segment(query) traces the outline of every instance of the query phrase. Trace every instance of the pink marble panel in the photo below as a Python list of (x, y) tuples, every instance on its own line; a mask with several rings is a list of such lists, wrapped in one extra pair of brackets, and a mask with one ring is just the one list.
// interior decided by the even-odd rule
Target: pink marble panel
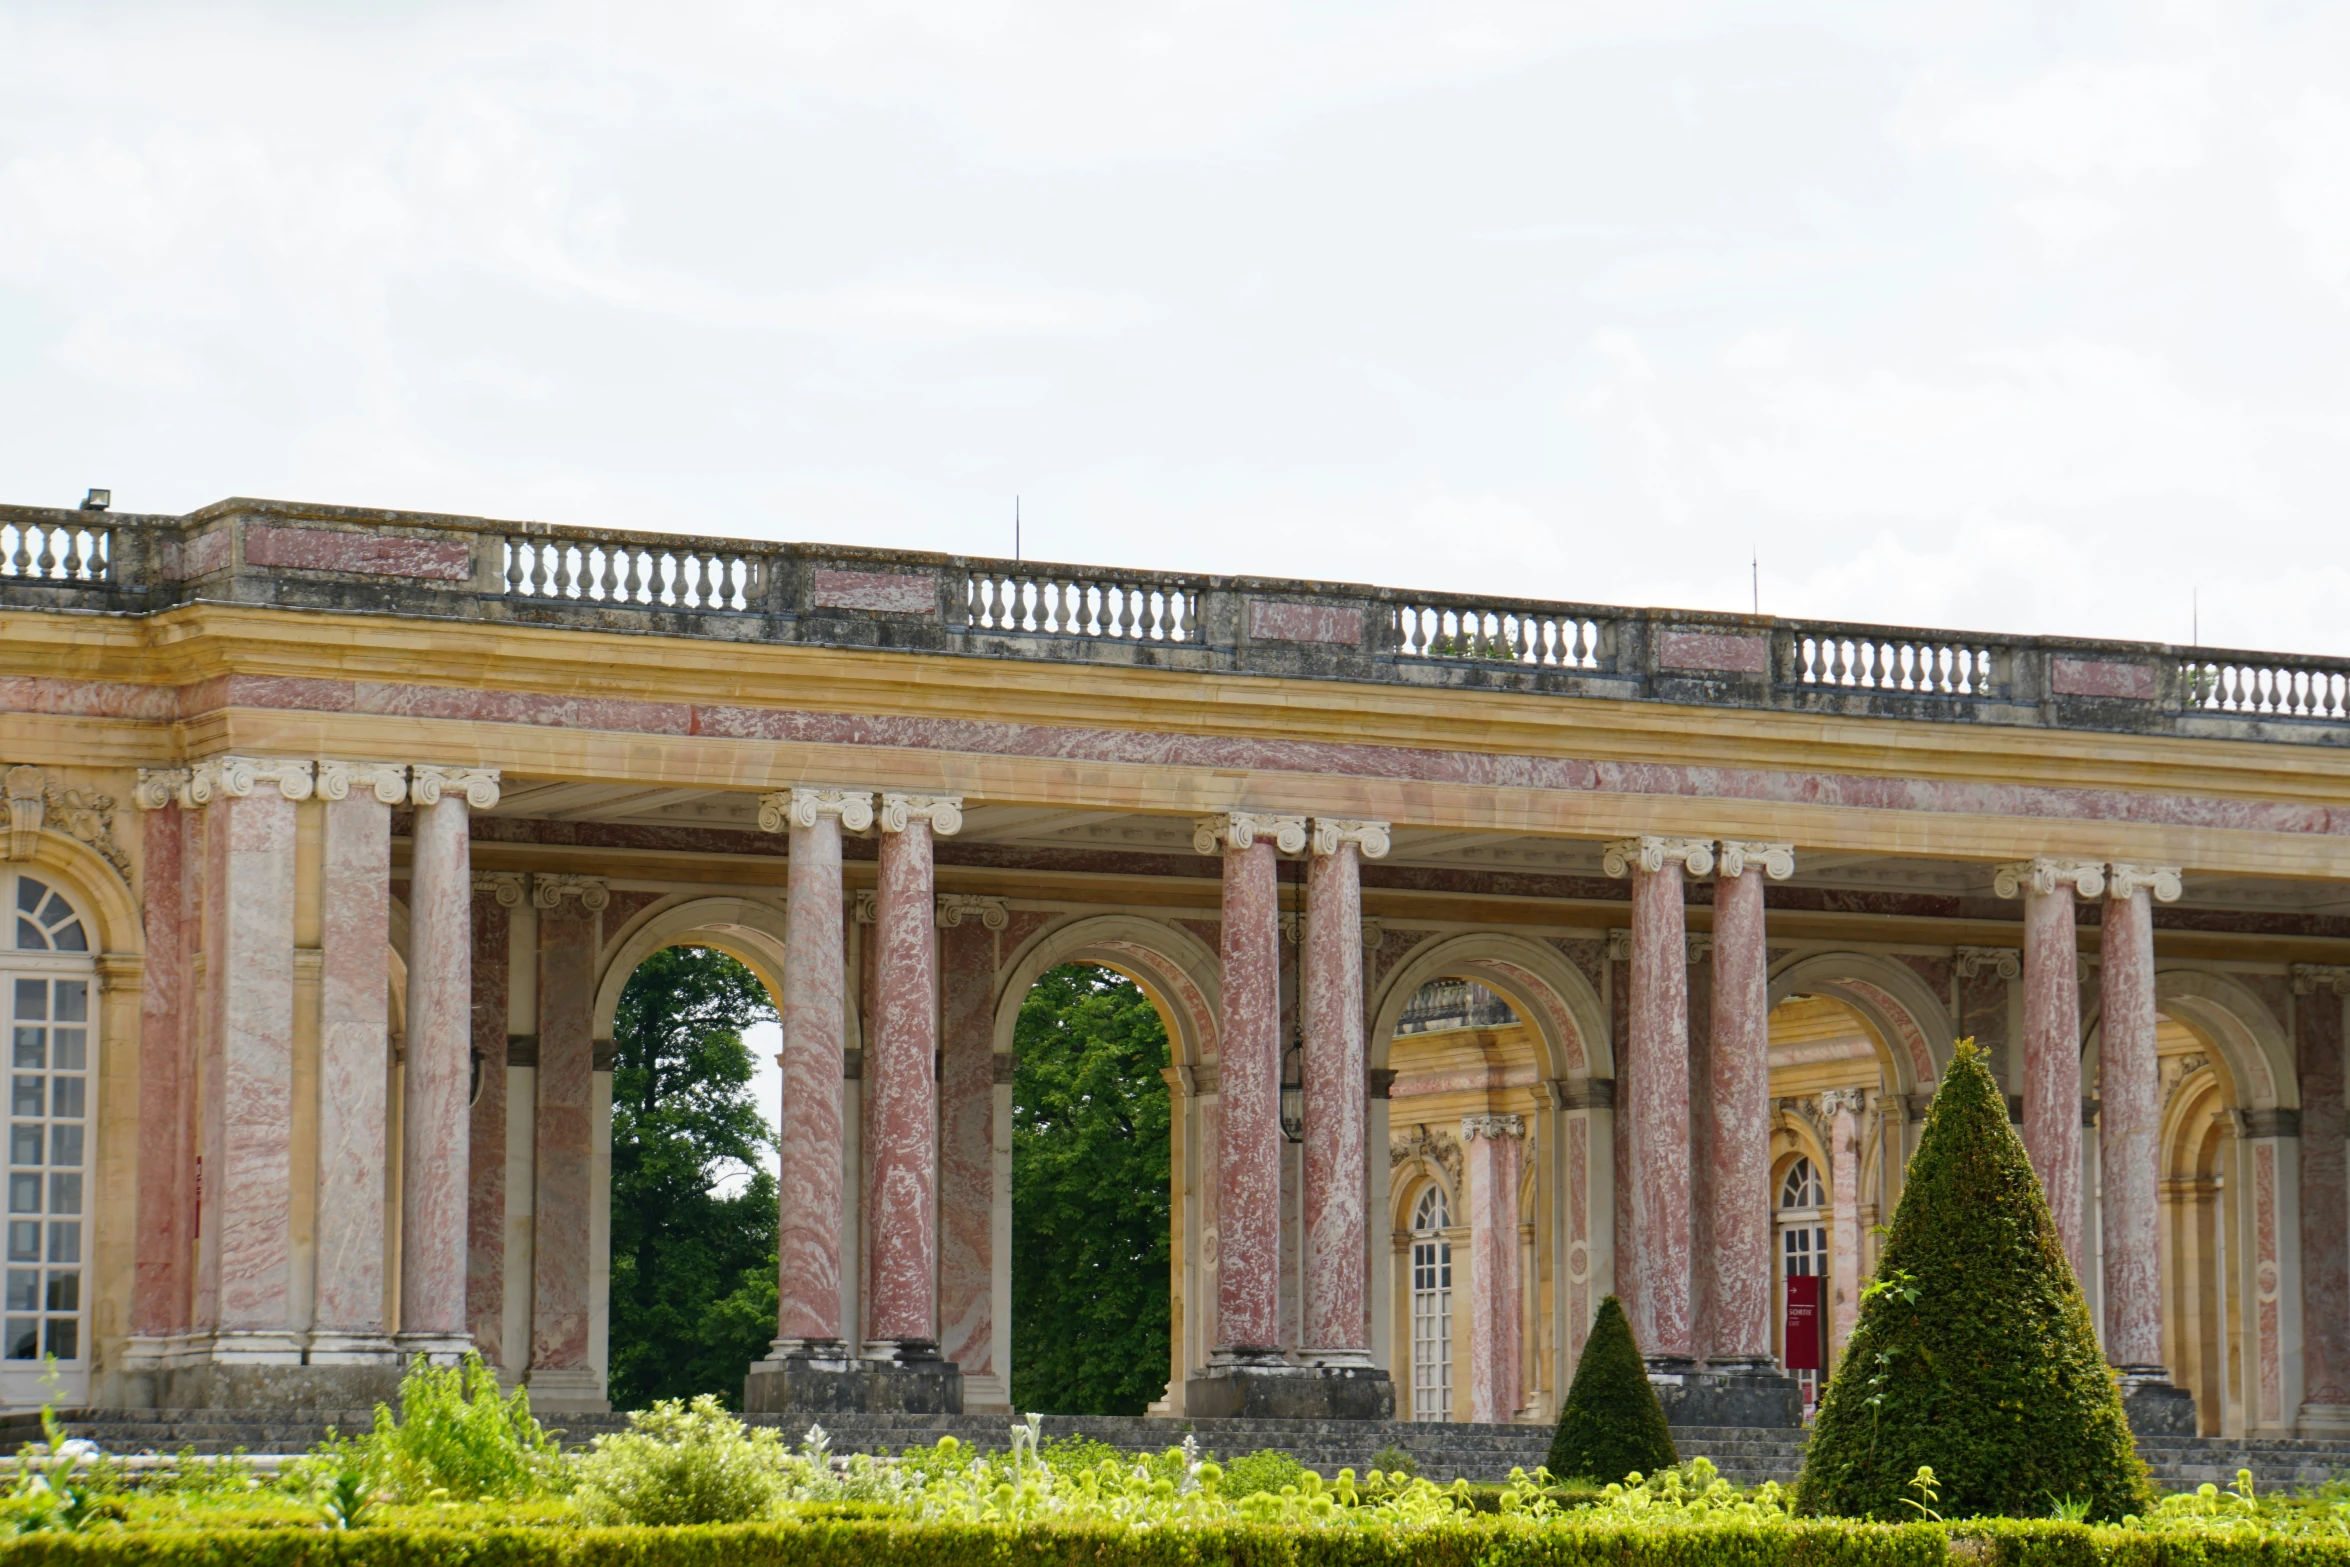
[(1616, 1067), (1615, 1106), (1610, 1144), (1613, 1205), (1613, 1278), (1598, 1281), (1599, 1293), (1615, 1292), (1624, 1305), (1636, 1336), (1646, 1330), (1641, 1306), (1644, 1290), (1639, 1261), (1640, 1236), (1636, 1226), (1633, 1193), (1638, 1179), (1633, 1110), (1639, 1099), (1639, 1062), (1633, 1058), (1631, 1043), (1631, 963), (1609, 959), (1610, 977), (1612, 1052)]
[[(476, 892), (472, 904), (474, 941), (473, 966), (472, 1050), (479, 1059), (479, 1086), (473, 1102), (469, 1135), (470, 1168), (467, 1249), (467, 1319), (477, 1347), (488, 1364), (507, 1366), (507, 1347), (504, 1343), (507, 1131), (509, 1112), (507, 1088), (511, 914), (492, 894)], [(615, 917), (608, 907), (603, 918)]]
[(942, 1071), (939, 1086), (939, 1310), (941, 1353), (971, 1375), (992, 1371), (992, 1225), (994, 1108), (993, 997), (997, 935), (974, 920), (940, 930)]
[(1634, 1065), (1628, 1101), (1618, 1086), (1632, 1149), (1629, 1233), (1637, 1237), (1638, 1285), (1632, 1322), (1643, 1353), (1648, 1357), (1691, 1358), (1694, 1352), (1691, 1314), (1691, 1153), (1688, 1112), (1691, 1085), (1682, 867), (1670, 861), (1658, 872), (1634, 869), (1629, 1052)]
[(179, 693), (172, 688), (131, 685), (122, 683), (32, 676), (0, 676), (0, 711), (29, 714), (128, 719), (147, 722), (169, 722), (179, 711)]
[(193, 1160), (188, 1095), (193, 1083), (194, 1031), (189, 1013), (195, 997), (190, 952), (197, 928), (187, 815), (175, 804), (144, 815), (141, 892), (147, 959), (141, 1002), (137, 1211), (130, 1331), (145, 1337), (186, 1332), (192, 1306)]
[(1759, 674), (1768, 672), (1768, 637), (1726, 632), (1699, 632), (1664, 630), (1659, 632), (1656, 639), (1658, 667), (1668, 670)]
[(1715, 1193), (1714, 1136), (1711, 1094), (1712, 1072), (1712, 961), (1701, 946), (1699, 955), (1687, 964), (1688, 1070), (1689, 1096), (1685, 1105), (1687, 1146), (1689, 1150), (1688, 1198), (1690, 1355), (1703, 1362), (1718, 1353), (1715, 1345), (1713, 1219)]
[(876, 1009), (865, 1061), (865, 1081), (871, 1105), (871, 1183), (868, 1208), (873, 1260), (870, 1317), (873, 1338), (900, 1345), (935, 1344), (934, 1293), (937, 1255), (936, 1168), (938, 1006), (931, 826), (920, 819), (881, 835), (876, 929)]
[(1220, 1217), (1216, 1350), (1238, 1353), (1267, 1353), (1279, 1350), (1281, 1137), (1278, 1119), (1280, 988), (1276, 850), (1262, 838), (1246, 849), (1226, 849), (1224, 857), (1221, 940), (1223, 1022), (1218, 1078), (1221, 1130), (1217, 1177)]
[(1711, 1307), (1714, 1318), (1710, 1354), (1728, 1360), (1766, 1360), (1771, 1354), (1772, 1254), (1769, 1180), (1771, 1120), (1768, 1072), (1768, 985), (1762, 872), (1751, 866), (1743, 875), (1716, 881), (1711, 1027)]
[(1470, 1315), (1471, 1321), (1470, 1420), (1481, 1423), (1507, 1423), (1517, 1405), (1520, 1380), (1520, 1306), (1517, 1196), (1523, 1143), (1517, 1136), (1476, 1136), (1465, 1142), (1464, 1165), (1470, 1211)]
[(230, 565), (232, 536), (230, 527), (220, 526), (184, 540), (166, 540), (163, 551), (163, 573), (168, 580), (188, 580), (226, 569)]
[(536, 1138), (537, 1185), (535, 1221), (531, 1364), (533, 1369), (581, 1369), (589, 1364), (590, 1251), (593, 1144), (593, 1005), (598, 934), (598, 918), (565, 899), (559, 909), (540, 913)]
[(390, 810), (367, 789), (354, 789), (346, 799), (324, 803), (319, 1072), (319, 1132), (315, 1228), (316, 1246), (315, 1328), (335, 1334), (380, 1334), (385, 1330), (386, 1116), (387, 1109)]
[(2292, 1413), (2283, 1408), (2281, 1346), (2279, 1338), (2280, 1230), (2277, 1212), (2276, 1146), (2272, 1140), (2260, 1140), (2252, 1146), (2253, 1177), (2255, 1285), (2258, 1328), (2258, 1382), (2260, 1415), (2273, 1422), (2288, 1420)]
[(1357, 846), (1346, 842), (1329, 855), (1316, 855), (1308, 869), (1304, 970), (1306, 1031), (1303, 1070), (1304, 1158), (1302, 1197), (1303, 1349), (1366, 1352), (1367, 1236), (1365, 1189), (1367, 1120), (1359, 856)]
[(2163, 1365), (2159, 1211), (2161, 1091), (2156, 1044), (2155, 965), (2149, 892), (2140, 886), (2130, 897), (2109, 899), (2104, 910), (2101, 949), (2100, 1100), (2100, 1201), (2106, 1353), (2113, 1365), (2146, 1369)]
[(1563, 1271), (1566, 1283), (1568, 1343), (1562, 1376), (1569, 1382), (1579, 1361), (1595, 1309), (1592, 1301), (1590, 1276), (1589, 1127), (1587, 1114), (1572, 1114), (1566, 1117), (1567, 1167), (1568, 1253)]
[(1859, 1180), (1861, 1157), (1857, 1115), (1849, 1106), (1835, 1110), (1830, 1117), (1831, 1248), (1829, 1266), (1833, 1296), (1831, 1304), (1832, 1343), (1840, 1351), (1856, 1326), (1860, 1300)]
[(935, 616), (938, 610), (938, 590), (936, 582), (926, 576), (843, 569), (817, 568), (813, 573), (813, 601), (818, 608), (839, 608)]
[[(191, 1137), (195, 1256), (193, 1325), (201, 1330), (219, 1327), (219, 1292), (221, 1136), (226, 1099), (219, 1027), (221, 989), (206, 974), (195, 1007), (201, 1019), (196, 1040), (198, 1092)], [(190, 847), (189, 862), (196, 867), (193, 905), (199, 910), (196, 961), (205, 965), (226, 947), (224, 896), (228, 839), (225, 812), (206, 808), (187, 817)], [(214, 1177), (206, 1180), (207, 1159)]]
[(254, 525), (245, 530), (244, 557), (248, 565), (461, 582), (472, 576), (470, 546), (462, 541), (395, 537), (371, 531), (341, 531)]
[(791, 825), (789, 839), (779, 1201), (779, 1340), (837, 1341), (843, 1336), (840, 1241), (844, 1136), (842, 1081), (845, 1017), (840, 830), (838, 817), (824, 814), (811, 826)]
[(2140, 663), (2059, 655), (2051, 659), (2050, 672), (2051, 689), (2058, 695), (2149, 700), (2157, 695), (2155, 675), (2150, 666)]
[(218, 1187), (210, 1203), (216, 1217), (216, 1275), (218, 1327), (234, 1331), (285, 1331), (290, 1323), (290, 1152), (293, 995), (293, 922), (296, 806), (266, 785), (248, 797), (219, 799), (211, 807), (220, 873), (217, 925), (208, 926), (207, 983), (212, 992), (213, 1070), (221, 1086), (216, 1120), (207, 1128), (208, 1166)]
[(2345, 1138), (2345, 1006), (2329, 985), (2320, 984), (2311, 995), (2296, 998), (2297, 1051), (2302, 1109), (2300, 1179), (2304, 1372), (2307, 1400), (2319, 1404), (2350, 1404), (2350, 1169), (2346, 1169)]
[(1355, 608), (1272, 600), (1249, 600), (1249, 635), (1256, 640), (1360, 646), (1364, 635), (1362, 612)]
[(2052, 893), (2026, 891), (2024, 927), (2024, 1141), (2075, 1272), (2082, 1267), (2081, 1126), (2081, 1049), (2077, 942), (2072, 890), (2067, 886)]
[(404, 1081), (400, 1307), (399, 1332), (453, 1338), (466, 1334), (466, 1264), (470, 1173), (468, 1096), (472, 1026), (470, 812), (461, 795), (445, 795), (438, 804), (416, 809), (413, 832)]

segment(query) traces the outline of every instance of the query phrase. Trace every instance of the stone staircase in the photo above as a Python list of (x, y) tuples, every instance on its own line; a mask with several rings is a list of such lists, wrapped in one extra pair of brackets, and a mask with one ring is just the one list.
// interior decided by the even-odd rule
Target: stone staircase
[[(1491, 1424), (1047, 1416), (1042, 1424), (1046, 1439), (1082, 1436), (1124, 1451), (1160, 1451), (1194, 1433), (1202, 1449), (1224, 1459), (1268, 1448), (1286, 1451), (1327, 1476), (1346, 1466), (1367, 1473), (1380, 1450), (1393, 1446), (1410, 1454), (1420, 1475), (1436, 1480), (1499, 1481), (1515, 1466), (1531, 1470), (1543, 1463), (1550, 1435), (1547, 1427)], [(311, 1449), (330, 1428), (355, 1436), (372, 1428), (371, 1410), (91, 1410), (65, 1412), (66, 1430), (117, 1454), (193, 1450), (200, 1455), (298, 1453)], [(2226, 1486), (2239, 1468), (2250, 1468), (2262, 1487), (2313, 1486), (2350, 1472), (2350, 1440), (2146, 1437), (2138, 1445), (2157, 1483), (2176, 1490), (2209, 1481)], [(1753, 1427), (1674, 1427), (1675, 1442), (1684, 1460), (1704, 1456), (1735, 1484), (1793, 1483), (1800, 1472), (1806, 1433)], [(950, 1434), (973, 1446), (999, 1450), (1008, 1444), (1009, 1416), (840, 1415), (821, 1418), (835, 1452), (894, 1452)], [(624, 1416), (605, 1414), (549, 1414), (543, 1418), (571, 1446), (624, 1427)], [(0, 1415), (0, 1454), (42, 1437), (36, 1415)], [(811, 1422), (808, 1416), (752, 1415), (750, 1423), (780, 1427), (796, 1443)]]

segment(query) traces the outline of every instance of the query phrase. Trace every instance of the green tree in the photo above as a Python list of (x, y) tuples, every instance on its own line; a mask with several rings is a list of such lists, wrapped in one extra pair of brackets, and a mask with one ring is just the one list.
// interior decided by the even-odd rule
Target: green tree
[(1075, 964), (1047, 972), (1025, 998), (1017, 1023), (1013, 1129), (1013, 1407), (1067, 1414), (1140, 1414), (1164, 1390), (1169, 1362), (1169, 1103), (1161, 1069), (1170, 1064), (1166, 1034), (1157, 1013), (1137, 986), (1101, 968)]
[(2037, 1180), (1981, 1050), (1963, 1040), (1929, 1110), (1874, 1281), (1865, 1291), (1858, 1323), (1821, 1404), (1797, 1498), (1803, 1512), (1892, 1519), (1915, 1515), (1903, 1502), (1921, 1465), (1933, 1469), (1943, 1515), (2048, 1516), (2057, 1500), (2086, 1501), (2091, 1517), (2114, 1519), (2149, 1505), (2149, 1485), (2079, 1288)]
[(743, 1375), (772, 1340), (777, 1308), (777, 1187), (759, 1160), (772, 1135), (750, 1089), (754, 1068), (743, 1030), (775, 1015), (764, 988), (747, 968), (721, 952), (671, 947), (649, 957), (629, 979), (615, 1013), (612, 1091), (610, 1397), (616, 1408), (633, 1409), (707, 1392), (739, 1404)]
[(1633, 1472), (1649, 1474), (1678, 1465), (1677, 1450), (1628, 1321), (1616, 1296), (1608, 1295), (1599, 1306), (1557, 1423), (1546, 1466), (1555, 1478), (1617, 1483)]

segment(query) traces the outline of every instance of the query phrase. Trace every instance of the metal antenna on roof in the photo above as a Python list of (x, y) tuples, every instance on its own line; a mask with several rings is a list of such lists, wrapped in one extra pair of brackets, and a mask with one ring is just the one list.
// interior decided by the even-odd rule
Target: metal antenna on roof
[(1759, 552), (1758, 547), (1753, 554), (1751, 561), (1752, 575), (1753, 609), (1755, 614), (1759, 616)]

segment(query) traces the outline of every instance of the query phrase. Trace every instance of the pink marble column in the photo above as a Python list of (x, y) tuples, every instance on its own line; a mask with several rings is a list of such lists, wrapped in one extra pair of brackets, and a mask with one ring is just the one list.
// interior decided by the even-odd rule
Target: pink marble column
[(1471, 1317), (1470, 1420), (1479, 1423), (1508, 1423), (1517, 1406), (1521, 1371), (1518, 1193), (1524, 1130), (1521, 1116), (1487, 1114), (1464, 1117), (1461, 1128), (1470, 1222), (1470, 1311)]
[(1198, 822), (1194, 848), (1223, 854), (1221, 945), (1221, 1027), (1217, 1079), (1222, 1108), (1217, 1167), (1219, 1268), (1212, 1359), (1225, 1364), (1272, 1358), (1279, 1354), (1279, 1260), (1281, 1248), (1280, 1005), (1277, 852), (1299, 853), (1305, 842), (1304, 818), (1235, 813)]
[(1830, 1160), (1830, 1323), (1832, 1348), (1839, 1353), (1856, 1325), (1860, 1295), (1859, 1175), (1861, 1158), (1859, 1119), (1864, 1103), (1861, 1090), (1832, 1090), (1823, 1095), (1823, 1109), (1829, 1122)]
[(385, 1135), (389, 1049), (390, 810), (407, 797), (405, 768), (329, 761), (318, 766), (318, 791), (324, 799), (316, 1210), (316, 1277), (310, 1357), (312, 1364), (382, 1363), (395, 1357), (387, 1332), (384, 1264), (388, 1155)]
[(1721, 844), (1715, 893), (1710, 1070), (1711, 1132), (1711, 1306), (1714, 1319), (1709, 1354), (1712, 1364), (1767, 1366), (1771, 1363), (1773, 1284), (1771, 1226), (1768, 966), (1763, 879), (1784, 879), (1793, 873), (1793, 853), (1790, 845), (1731, 841)]
[(881, 807), (876, 930), (877, 967), (874, 1024), (865, 1057), (865, 1081), (871, 1094), (868, 1212), (873, 1254), (868, 1355), (881, 1359), (929, 1357), (936, 1349), (937, 1234), (936, 1187), (938, 996), (933, 839), (960, 829), (962, 804), (957, 798), (883, 794)]
[(1632, 1143), (1630, 1204), (1640, 1287), (1634, 1299), (1633, 1326), (1643, 1354), (1653, 1362), (1684, 1363), (1693, 1359), (1690, 1190), (1691, 1166), (1688, 1109), (1691, 1091), (1683, 875), (1709, 875), (1715, 865), (1712, 844), (1704, 840), (1647, 837), (1608, 844), (1603, 860), (1608, 873), (1633, 879), (1629, 1012), (1630, 1088), (1624, 1110)]
[(193, 1153), (188, 1099), (195, 1077), (189, 1011), (195, 1000), (191, 961), (197, 918), (190, 828), (195, 817), (176, 801), (185, 773), (142, 772), (135, 798), (144, 811), (141, 895), (147, 958), (141, 1004), (136, 1225), (130, 1328), (135, 1338), (162, 1339), (186, 1333), (191, 1325), (192, 1290)]
[(1313, 825), (1303, 960), (1305, 1038), (1303, 1072), (1304, 1163), (1302, 1187), (1303, 1357), (1316, 1364), (1368, 1366), (1371, 1362), (1367, 1309), (1366, 1137), (1367, 1117), (1360, 858), (1381, 858), (1390, 846), (1386, 823), (1318, 818)]
[(2304, 1341), (2304, 1399), (2299, 1426), (2304, 1434), (2338, 1435), (2350, 1430), (2350, 1159), (2346, 1159), (2346, 1130), (2350, 1130), (2350, 1092), (2346, 1092), (2345, 1059), (2350, 1056), (2350, 1005), (2350, 966), (2305, 964), (2292, 967), (2298, 1076), (2301, 1095), (2300, 1228)]
[(507, 1072), (512, 980), (512, 911), (521, 905), (525, 880), (521, 873), (476, 874), (473, 879), (473, 973), (472, 1048), (477, 1080), (469, 1129), (470, 1170), (467, 1243), (467, 1321), (476, 1346), (486, 1363), (513, 1372), (526, 1365), (526, 1346), (505, 1343), (508, 1122)]
[(959, 1364), (966, 1378), (967, 1401), (999, 1403), (1008, 1395), (1001, 1387), (974, 1388), (968, 1379), (993, 1374), (992, 1267), (994, 1109), (993, 990), (999, 932), (1010, 924), (1002, 900), (950, 896), (940, 900), (941, 1046), (939, 1161), (939, 1308), (941, 1354)]
[(2163, 1380), (2159, 1210), (2161, 1089), (2157, 1059), (2155, 978), (2151, 913), (2152, 899), (2176, 900), (2181, 889), (2177, 870), (2118, 864), (2111, 867), (2102, 932), (2100, 976), (2100, 1176), (2105, 1346), (2109, 1361), (2133, 1377)]
[(841, 829), (863, 830), (872, 824), (872, 795), (832, 789), (799, 788), (764, 799), (760, 823), (768, 831), (789, 829), (783, 1022), (778, 1335), (774, 1353), (839, 1357), (843, 1340), (841, 1252), (845, 1003)]
[(417, 766), (410, 776), (414, 815), (403, 1106), (402, 1210), (399, 1343), (403, 1351), (448, 1360), (470, 1348), (466, 1307), (472, 1000), (470, 813), (497, 803), (497, 774), (490, 770)]
[(2082, 1156), (2081, 1047), (2074, 895), (2097, 898), (2105, 889), (2103, 864), (2042, 858), (2000, 867), (1994, 879), (1998, 896), (2024, 898), (2024, 1141), (2075, 1272), (2082, 1267)]
[(583, 897), (566, 896), (544, 877), (532, 891), (538, 915), (538, 1055), (536, 1108), (532, 1332), (529, 1366), (534, 1402), (551, 1392), (568, 1403), (591, 1402), (600, 1395), (589, 1360), (594, 1064), (593, 1009), (601, 915)]

